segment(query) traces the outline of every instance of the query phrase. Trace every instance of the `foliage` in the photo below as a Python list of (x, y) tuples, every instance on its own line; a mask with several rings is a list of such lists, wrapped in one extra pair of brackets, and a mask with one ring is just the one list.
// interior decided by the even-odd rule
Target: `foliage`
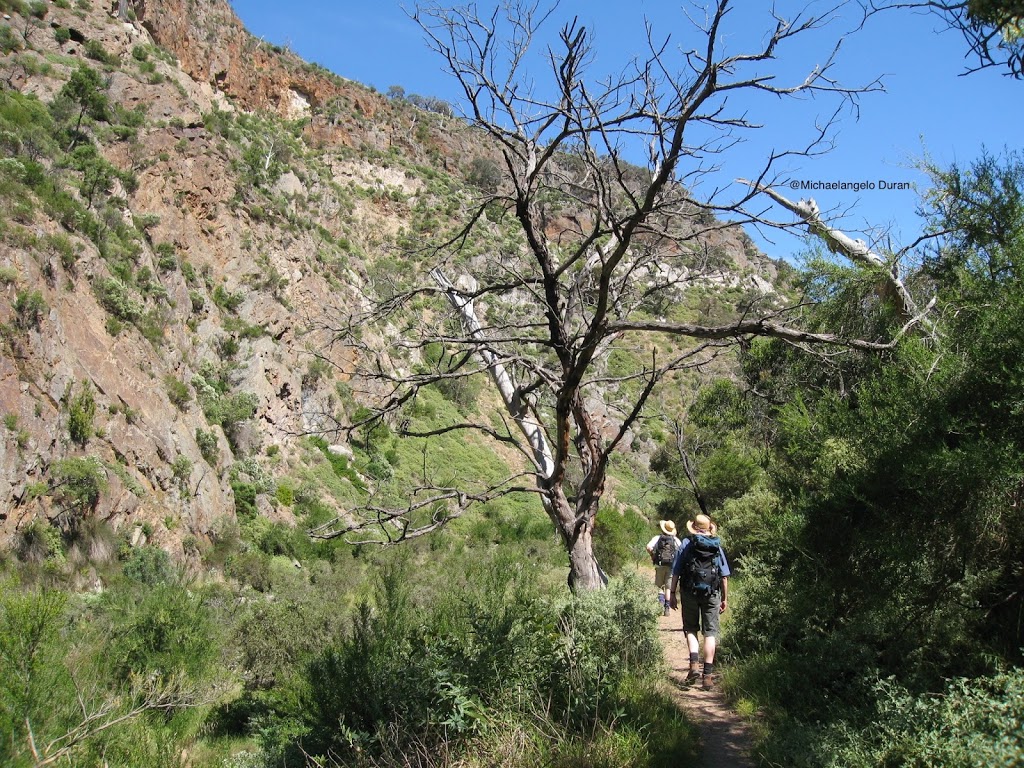
[(463, 370), (471, 359), (462, 356), (458, 358), (446, 351), (441, 343), (429, 343), (424, 347), (425, 370), (438, 377), (433, 384), (444, 397), (456, 405), (464, 412), (474, 412), (476, 408), (476, 400), (483, 386), (482, 374), (474, 375)]
[(966, 3), (942, 3), (937, 6), (938, 12), (944, 15), (950, 27), (962, 33), (968, 45), (970, 54), (978, 60), (977, 68), (997, 66), (1006, 67), (1012, 76), (1024, 79), (1024, 7), (1019, 0), (971, 0)]
[(83, 63), (75, 69), (59, 93), (51, 109), (59, 117), (63, 103), (68, 103), (78, 109), (75, 127), (70, 130), (71, 137), (68, 149), (73, 149), (81, 139), (81, 127), (86, 116), (97, 121), (108, 120), (110, 107), (106, 89), (108, 85), (100, 73)]
[(106, 479), (101, 462), (92, 457), (80, 458), (74, 457), (55, 461), (51, 467), (50, 478), (50, 494), (58, 505), (67, 512), (72, 525), (77, 524), (78, 516), (94, 510), (98, 503), (101, 494), (106, 487)]
[[(742, 666), (739, 684), (756, 693), (772, 713), (772, 760), (789, 764), (821, 764), (813, 747), (824, 729), (836, 742), (836, 765), (959, 764), (963, 742), (951, 741), (948, 753), (931, 744), (951, 727), (944, 701), (977, 698), (981, 712), (989, 682), (998, 665), (1022, 663), (1019, 629), (1024, 612), (1024, 515), (1018, 502), (1024, 470), (1024, 438), (1017, 412), (1024, 397), (1024, 348), (1017, 330), (1024, 321), (1024, 293), (1019, 266), (1024, 245), (1023, 164), (1018, 156), (998, 160), (985, 156), (966, 169), (932, 170), (936, 188), (930, 196), (934, 228), (950, 232), (930, 254), (918, 279), (930, 285), (943, 308), (937, 338), (907, 339), (885, 357), (844, 356), (825, 365), (803, 365), (780, 346), (752, 347), (745, 365), (748, 378), (779, 404), (770, 445), (775, 499), (763, 496), (768, 512), (757, 525), (755, 554), (745, 560), (744, 606), (730, 627), (732, 642), (753, 656)], [(819, 272), (815, 288), (821, 299), (818, 312), (846, 313), (854, 296), (830, 290), (832, 278)], [(893, 730), (888, 700), (913, 708), (915, 725)], [(981, 725), (974, 749), (1000, 754), (1002, 736)], [(966, 675), (978, 681), (938, 696), (948, 678)], [(896, 738), (890, 754), (877, 747), (882, 730)], [(1007, 701), (1006, 718), (1019, 717), (1019, 702)], [(875, 730), (864, 730), (874, 718), (881, 718)]]
[(94, 424), (96, 409), (96, 403), (91, 384), (87, 381), (82, 383), (79, 393), (74, 394), (72, 386), (69, 384), (64, 396), (64, 406), (68, 415), (68, 430), (71, 441), (83, 447), (95, 431)]
[(37, 519), (20, 531), (16, 545), (16, 551), (20, 560), (27, 562), (42, 562), (47, 561), (60, 566), (65, 560), (65, 550), (61, 535), (58, 529), (44, 521)]
[(604, 570), (611, 575), (617, 575), (630, 566), (634, 566), (646, 556), (641, 544), (644, 534), (649, 527), (647, 521), (630, 508), (621, 511), (610, 505), (605, 505), (599, 510), (595, 523), (595, 553)]
[(188, 384), (171, 374), (167, 374), (164, 379), (164, 385), (169, 399), (176, 408), (182, 411), (186, 411), (192, 398), (192, 391)]
[(5, 736), (0, 742), (0, 761), (8, 765), (27, 753), (29, 728), (36, 731), (35, 739), (46, 736), (47, 713), (54, 712), (54, 694), (59, 691), (67, 694), (72, 687), (68, 671), (61, 662), (66, 652), (60, 637), (67, 600), (66, 595), (53, 591), (24, 593), (8, 582), (0, 592), (0, 727)]
[(165, 577), (157, 568), (146, 572), (149, 581), (142, 582), (144, 589), (128, 588), (113, 593), (107, 598), (106, 631), (110, 637), (112, 672), (125, 681), (135, 675), (151, 673), (167, 679), (179, 674), (199, 678), (209, 673), (219, 656), (212, 614), (201, 593), (188, 589), (186, 585)]
[(0, 53), (5, 55), (20, 50), (22, 46), (22, 42), (19, 38), (13, 31), (10, 26), (6, 24), (0, 27)]
[(144, 595), (113, 589), (99, 601), (74, 605), (59, 591), (26, 591), (11, 583), (0, 590), (0, 725), (6, 737), (0, 742), (0, 763), (14, 767), (44, 765), (106, 765), (119, 768), (140, 765), (171, 766), (165, 756), (177, 753), (197, 736), (195, 709), (217, 683), (209, 666), (203, 667), (195, 660), (211, 661), (218, 645), (212, 632), (189, 634), (209, 619), (204, 604), (179, 587), (158, 587)]
[(255, 393), (241, 392), (230, 395), (221, 391), (217, 382), (211, 382), (200, 374), (193, 378), (192, 383), (208, 423), (221, 426), (233, 450), (237, 451), (239, 428), (254, 415), (258, 404)]
[(264, 751), (285, 765), (304, 765), (299, 746), (310, 755), (330, 754), (343, 761), (385, 754), (409, 745), (444, 738), (451, 749), (467, 750), (478, 733), (499, 733), (504, 715), (546, 712), (553, 722), (569, 728), (613, 716), (634, 670), (657, 667), (659, 653), (648, 592), (628, 579), (603, 592), (559, 601), (544, 596), (524, 566), (499, 558), (462, 575), (467, 580), (456, 589), (448, 588), (433, 606), (416, 603), (407, 565), (389, 564), (379, 573), (375, 595), (357, 605), (346, 633), (327, 650), (313, 656), (294, 684), (294, 693), (280, 692), (266, 715), (258, 719)]
[(987, 678), (955, 678), (948, 681), (939, 692), (914, 694), (889, 679), (876, 682), (870, 692), (871, 703), (861, 712), (846, 711), (842, 716), (825, 722), (810, 732), (792, 731), (780, 744), (770, 745), (765, 758), (773, 762), (782, 760), (796, 768), (881, 768), (885, 766), (961, 766), (968, 768), (1016, 765), (1024, 748), (1021, 736), (1024, 719), (1024, 674), (1019, 668)]
[(136, 323), (142, 319), (144, 312), (144, 306), (134, 295), (133, 290), (122, 280), (116, 277), (108, 277), (98, 283), (97, 290), (101, 305), (117, 319), (125, 322)]
[(23, 330), (39, 329), (41, 318), (48, 310), (45, 300), (39, 290), (24, 290), (18, 291), (13, 307), (15, 315), (15, 326)]
[(201, 454), (206, 462), (212, 466), (217, 465), (218, 455), (218, 443), (216, 433), (196, 427), (195, 436), (196, 442)]
[(175, 569), (167, 552), (159, 547), (148, 545), (133, 549), (130, 555), (124, 563), (122, 570), (125, 577), (148, 587), (173, 582), (175, 575)]
[(492, 158), (478, 157), (471, 162), (467, 178), (468, 183), (486, 193), (495, 193), (504, 177), (500, 169)]

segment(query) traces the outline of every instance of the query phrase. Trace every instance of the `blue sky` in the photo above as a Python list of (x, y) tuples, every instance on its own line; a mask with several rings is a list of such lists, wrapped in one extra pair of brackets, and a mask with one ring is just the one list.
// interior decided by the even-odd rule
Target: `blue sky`
[[(900, 11), (873, 18), (864, 29), (844, 41), (836, 71), (847, 86), (881, 77), (886, 91), (863, 95), (857, 114), (844, 113), (834, 135), (836, 147), (825, 156), (791, 161), (781, 178), (799, 182), (873, 182), (875, 190), (786, 192), (790, 197), (814, 196), (822, 209), (842, 214), (836, 225), (872, 242), (876, 233), (888, 229), (893, 247), (913, 241), (925, 225), (916, 217), (917, 191), (882, 188), (881, 182), (914, 184), (922, 190), (928, 181), (914, 166), (925, 154), (941, 165), (970, 162), (985, 147), (997, 153), (1024, 145), (1024, 84), (993, 70), (965, 75), (965, 42), (933, 16)], [(386, 92), (391, 85), (401, 85), (406, 91), (459, 103), (455, 82), (443, 71), (441, 59), (427, 48), (421, 31), (395, 0), (229, 0), (248, 30), (340, 75)], [(595, 34), (594, 72), (617, 73), (633, 55), (644, 53), (644, 19), (650, 19), (659, 34), (671, 34), (676, 42), (693, 44), (689, 26), (680, 12), (683, 0), (563, 0), (553, 18), (552, 31), (575, 15)], [(795, 103), (762, 96), (743, 105), (754, 119), (766, 126), (726, 156), (720, 176), (722, 183), (751, 175), (765, 153), (806, 135), (815, 121), (833, 112), (822, 99)], [(783, 76), (796, 77), (830, 53), (832, 42), (849, 21), (843, 18), (772, 63)], [(745, 39), (763, 34), (765, 18), (752, 9), (768, 4), (751, 2), (736, 5), (727, 29), (726, 43), (738, 49)], [(775, 257), (792, 258), (806, 248), (800, 238), (782, 233), (749, 231), (764, 251)], [(808, 4), (779, 2), (782, 16), (788, 4), (799, 10)], [(479, 0), (480, 8), (494, 7), (494, 0)]]

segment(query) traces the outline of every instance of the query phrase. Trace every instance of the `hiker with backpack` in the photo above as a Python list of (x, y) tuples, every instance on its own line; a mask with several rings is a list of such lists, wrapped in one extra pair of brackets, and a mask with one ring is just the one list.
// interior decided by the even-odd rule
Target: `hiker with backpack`
[[(714, 661), (719, 631), (719, 617), (727, 608), (729, 565), (715, 525), (707, 515), (699, 514), (685, 525), (690, 535), (683, 540), (672, 567), (671, 592), (671, 608), (676, 609), (677, 586), (682, 599), (683, 627), (689, 651), (689, 669), (686, 682), (693, 683), (700, 677), (704, 691), (714, 687)], [(702, 670), (699, 659), (698, 631), (704, 635), (704, 664)]]
[(650, 555), (655, 568), (655, 585), (659, 591), (658, 598), (665, 616), (669, 616), (671, 603), (669, 590), (671, 569), (677, 552), (681, 544), (674, 522), (670, 520), (662, 520), (659, 524), (662, 533), (651, 539), (646, 548)]

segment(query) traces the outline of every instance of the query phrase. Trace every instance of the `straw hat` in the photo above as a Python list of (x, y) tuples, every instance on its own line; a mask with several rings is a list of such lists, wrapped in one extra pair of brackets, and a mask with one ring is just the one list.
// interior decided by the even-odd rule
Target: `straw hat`
[(688, 521), (686, 525), (688, 531), (692, 534), (704, 534), (717, 535), (717, 526), (712, 522), (708, 516), (699, 513), (693, 521)]
[(677, 530), (675, 525), (673, 521), (669, 520), (662, 520), (659, 524), (662, 532), (666, 535), (673, 536), (677, 535)]

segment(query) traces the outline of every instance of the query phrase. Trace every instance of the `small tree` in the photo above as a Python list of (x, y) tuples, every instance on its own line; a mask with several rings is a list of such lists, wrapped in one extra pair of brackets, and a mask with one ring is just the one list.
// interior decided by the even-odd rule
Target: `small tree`
[(80, 141), (82, 121), (87, 115), (95, 120), (106, 120), (108, 116), (109, 102), (106, 92), (107, 84), (100, 73), (85, 65), (80, 65), (72, 74), (61, 90), (59, 95), (78, 107), (76, 122), (68, 152)]

